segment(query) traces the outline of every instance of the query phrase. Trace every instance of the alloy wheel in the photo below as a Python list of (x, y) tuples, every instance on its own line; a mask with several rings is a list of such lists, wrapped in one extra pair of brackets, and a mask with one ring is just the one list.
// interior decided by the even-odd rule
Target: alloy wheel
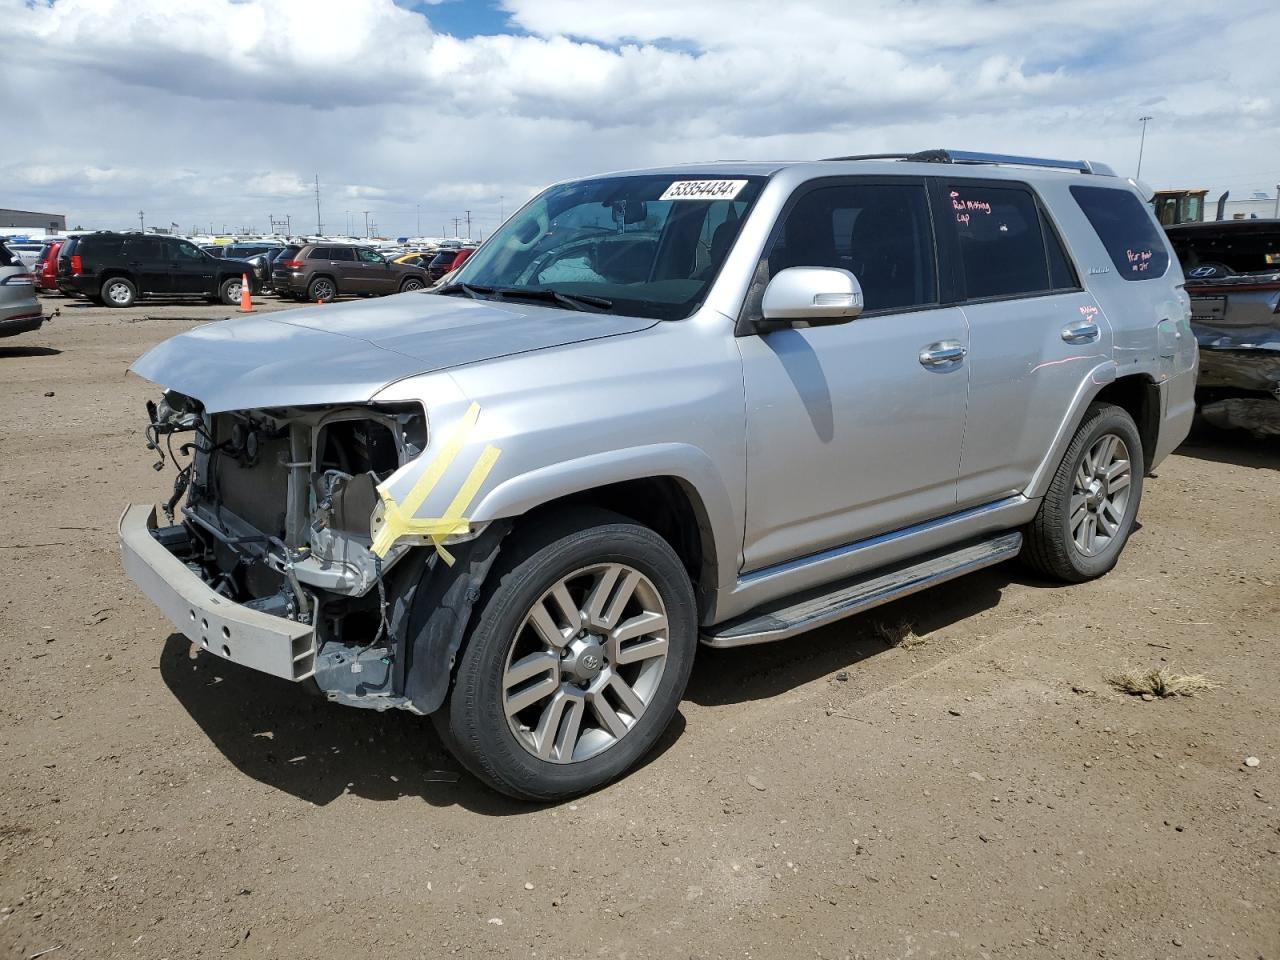
[(1069, 514), (1069, 530), (1077, 548), (1084, 556), (1095, 557), (1107, 548), (1122, 527), (1131, 491), (1132, 467), (1129, 449), (1121, 437), (1108, 433), (1097, 439), (1089, 448), (1076, 470)]
[(332, 284), (325, 280), (315, 281), (312, 289), (316, 300), (329, 300), (333, 299), (334, 291)]
[(526, 751), (545, 762), (568, 763), (585, 760), (613, 747), (634, 728), (659, 691), (666, 665), (668, 645), (668, 620), (664, 600), (647, 576), (624, 563), (603, 563), (580, 569), (558, 580), (528, 611), (509, 651), (502, 678), (503, 706), (511, 732)]
[(129, 303), (131, 296), (129, 287), (125, 283), (117, 282), (109, 285), (107, 289), (107, 297), (114, 303), (122, 305)]

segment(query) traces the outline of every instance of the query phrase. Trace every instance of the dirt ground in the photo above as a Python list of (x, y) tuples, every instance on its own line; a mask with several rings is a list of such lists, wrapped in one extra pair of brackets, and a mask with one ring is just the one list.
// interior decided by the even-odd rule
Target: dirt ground
[[(1062, 589), (1037, 580), (1016, 565), (1001, 566), (777, 646), (700, 653), (685, 704), (658, 752), (624, 781), (574, 803), (537, 808), (504, 800), (457, 771), (421, 718), (332, 707), (292, 685), (204, 656), (198, 659), (121, 573), (114, 526), (127, 500), (165, 500), (173, 475), (154, 472), (141, 434), (150, 387), (124, 371), (146, 347), (228, 309), (175, 303), (114, 311), (50, 299), (62, 314), (40, 332), (0, 343), (0, 956), (67, 958), (605, 957), (609, 958), (1204, 957), (1280, 960), (1280, 444), (1201, 430), (1148, 481), (1138, 530), (1115, 572), (1098, 582)], [(1112, 691), (1104, 676), (1132, 665), (1207, 674), (1219, 686), (1198, 696), (1146, 701)]]

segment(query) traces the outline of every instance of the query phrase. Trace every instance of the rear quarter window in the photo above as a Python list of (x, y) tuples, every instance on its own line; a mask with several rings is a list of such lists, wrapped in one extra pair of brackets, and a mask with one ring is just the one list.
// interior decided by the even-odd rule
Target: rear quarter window
[(1088, 186), (1071, 186), (1070, 191), (1097, 234), (1120, 276), (1129, 282), (1158, 278), (1166, 273), (1170, 260), (1164, 239), (1152, 216), (1137, 196), (1127, 190)]

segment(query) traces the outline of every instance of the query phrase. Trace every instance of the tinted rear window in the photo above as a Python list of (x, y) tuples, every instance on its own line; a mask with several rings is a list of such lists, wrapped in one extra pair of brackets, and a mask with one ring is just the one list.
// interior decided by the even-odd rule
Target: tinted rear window
[(991, 183), (950, 183), (947, 188), (961, 255), (967, 295), (971, 300), (1043, 293), (1056, 288), (1049, 261), (1049, 253), (1034, 197), (1026, 188), (995, 181)]
[(1165, 274), (1169, 261), (1167, 249), (1160, 231), (1148, 210), (1138, 197), (1127, 190), (1088, 186), (1071, 186), (1071, 193), (1092, 225), (1118, 272), (1124, 279), (1134, 281), (1158, 278)]

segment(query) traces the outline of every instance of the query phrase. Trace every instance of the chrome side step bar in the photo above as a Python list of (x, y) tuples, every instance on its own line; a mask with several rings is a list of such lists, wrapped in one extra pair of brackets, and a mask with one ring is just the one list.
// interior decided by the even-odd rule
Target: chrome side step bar
[(1022, 545), (1022, 533), (1012, 532), (989, 539), (954, 548), (852, 580), (848, 580), (794, 597), (719, 625), (702, 635), (702, 642), (713, 647), (734, 647), (782, 640), (1016, 556)]

